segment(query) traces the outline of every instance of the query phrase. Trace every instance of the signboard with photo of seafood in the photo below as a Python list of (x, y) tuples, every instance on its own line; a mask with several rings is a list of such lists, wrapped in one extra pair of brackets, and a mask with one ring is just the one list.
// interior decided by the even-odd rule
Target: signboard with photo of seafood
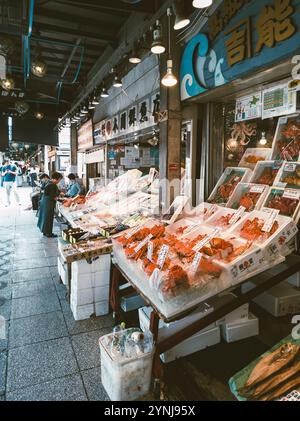
[(237, 99), (236, 103), (235, 122), (240, 122), (254, 119), (261, 118), (262, 110), (262, 95), (261, 91), (256, 93), (242, 98)]

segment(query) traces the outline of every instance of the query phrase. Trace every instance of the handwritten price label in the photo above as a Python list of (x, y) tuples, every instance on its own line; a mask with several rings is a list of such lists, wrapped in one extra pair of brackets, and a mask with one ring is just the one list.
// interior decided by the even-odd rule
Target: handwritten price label
[(262, 229), (263, 232), (265, 232), (269, 233), (271, 230), (280, 212), (279, 210), (273, 209), (266, 209), (263, 211), (269, 214), (269, 218), (266, 221)]
[(126, 239), (129, 239), (140, 230), (140, 226), (137, 226), (135, 227), (128, 232), (125, 236)]
[(246, 208), (242, 206), (237, 210), (237, 211), (231, 218), (229, 221), (229, 225), (234, 225), (244, 214), (246, 210)]
[(169, 252), (169, 246), (165, 245), (163, 245), (159, 253), (158, 258), (158, 262), (157, 260), (158, 267), (162, 270), (165, 263), (165, 261)]
[(199, 267), (199, 265), (203, 255), (201, 254), (203, 253), (197, 252), (193, 260), (192, 265), (192, 270), (193, 272), (197, 272)]
[(153, 243), (152, 241), (149, 241), (148, 244), (147, 259), (150, 261), (152, 261), (154, 248)]
[(250, 193), (256, 193), (261, 194), (265, 191), (266, 187), (263, 185), (252, 185), (250, 189)]
[(148, 234), (148, 238), (147, 236), (143, 241), (139, 243), (137, 247), (134, 249), (135, 253), (137, 253), (150, 241), (153, 237), (153, 236), (151, 233), (149, 236)]
[(291, 189), (286, 189), (282, 197), (285, 198), (296, 200), (299, 200), (300, 196), (300, 195), (299, 191)]
[(284, 169), (285, 172), (290, 172), (292, 173), (296, 171), (297, 167), (297, 165), (296, 164), (288, 163), (289, 164), (285, 164)]

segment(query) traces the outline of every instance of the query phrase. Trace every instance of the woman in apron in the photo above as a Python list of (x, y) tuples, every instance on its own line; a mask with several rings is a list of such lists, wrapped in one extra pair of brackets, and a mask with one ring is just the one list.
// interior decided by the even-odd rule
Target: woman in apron
[(52, 233), (53, 227), (54, 213), (56, 202), (58, 198), (60, 193), (57, 185), (60, 181), (62, 179), (62, 175), (58, 172), (54, 172), (51, 178), (51, 180), (46, 186), (40, 202), (39, 216), (38, 221), (38, 226), (40, 230), (46, 237), (51, 238), (57, 237)]

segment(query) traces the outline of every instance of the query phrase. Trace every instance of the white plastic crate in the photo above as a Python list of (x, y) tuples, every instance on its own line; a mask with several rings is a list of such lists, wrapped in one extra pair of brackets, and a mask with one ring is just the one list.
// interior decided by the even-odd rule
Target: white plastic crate
[[(210, 346), (220, 343), (220, 329), (214, 324), (211, 325), (164, 353), (160, 357), (164, 363), (167, 363), (202, 350)], [(193, 322), (200, 319), (205, 315), (196, 310), (192, 315), (188, 316), (183, 319), (167, 324), (160, 319), (158, 336), (159, 340), (165, 339), (188, 326)], [(151, 307), (146, 307), (139, 309), (139, 316), (140, 326), (143, 331), (148, 330), (150, 325), (150, 315), (152, 310)]]
[(123, 359), (119, 361), (112, 359), (105, 346), (106, 336), (110, 337), (113, 335), (111, 334), (100, 338), (99, 342), (101, 357), (101, 381), (109, 397), (113, 401), (133, 401), (142, 397), (148, 394), (151, 386), (152, 366), (154, 350), (150, 353), (133, 358)]
[(223, 324), (221, 327), (221, 331), (223, 339), (228, 343), (239, 341), (244, 339), (256, 336), (259, 334), (259, 319), (250, 313), (248, 318), (238, 322), (234, 322)]

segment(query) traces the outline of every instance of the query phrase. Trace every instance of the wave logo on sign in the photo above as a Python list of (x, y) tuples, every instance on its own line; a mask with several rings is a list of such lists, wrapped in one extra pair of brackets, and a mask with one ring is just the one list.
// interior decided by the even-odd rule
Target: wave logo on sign
[(6, 339), (6, 322), (4, 317), (0, 315), (0, 340), (2, 340)]
[[(225, 62), (225, 58), (218, 58), (214, 49), (210, 49), (208, 38), (205, 34), (200, 33), (191, 39), (191, 40), (187, 45), (183, 54), (181, 65), (181, 99), (184, 100), (198, 95), (205, 92), (211, 88), (223, 85), (228, 81), (223, 77), (222, 66)], [(213, 77), (213, 86), (208, 86), (206, 77), (210, 73)]]
[(300, 315), (296, 316), (294, 316), (292, 320), (292, 324), (295, 325), (297, 325), (293, 328), (292, 332), (292, 336), (294, 340), (300, 340)]

